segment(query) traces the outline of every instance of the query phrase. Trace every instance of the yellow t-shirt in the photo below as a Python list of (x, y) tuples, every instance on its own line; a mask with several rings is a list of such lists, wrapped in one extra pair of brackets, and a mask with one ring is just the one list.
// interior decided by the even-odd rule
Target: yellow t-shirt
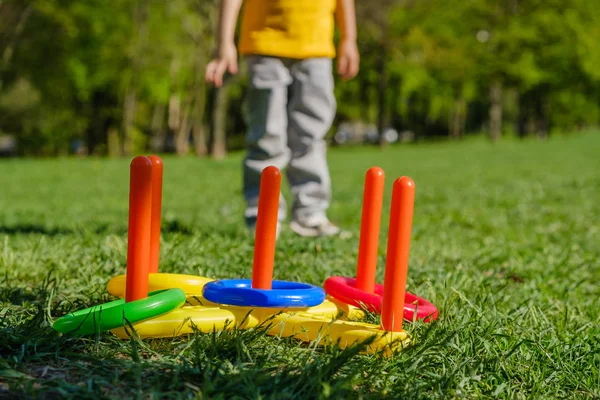
[(335, 49), (333, 41), (334, 27), (334, 16), (336, 5), (336, 0), (245, 0), (243, 4), (239, 49), (242, 54), (255, 54), (302, 59), (316, 57), (335, 57)]

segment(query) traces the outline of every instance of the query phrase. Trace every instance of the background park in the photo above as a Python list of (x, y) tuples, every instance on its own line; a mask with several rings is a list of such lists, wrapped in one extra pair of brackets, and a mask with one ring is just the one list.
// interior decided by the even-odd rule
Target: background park
[(392, 0), (357, 1), (358, 43), (361, 59), (359, 76), (348, 82), (336, 81), (338, 115), (329, 136), (333, 197), (330, 218), (353, 234), (350, 238), (300, 238), (285, 229), (277, 243), (274, 278), (321, 285), (328, 276), (355, 274), (364, 174), (374, 164), (387, 172), (377, 280), (383, 281), (392, 181), (402, 175), (410, 176), (417, 184), (407, 289), (433, 302), (441, 312), (435, 323), (405, 323), (416, 344), (390, 358), (359, 354), (360, 348), (319, 347), (290, 339), (269, 337), (261, 329), (227, 331), (155, 340), (120, 340), (109, 332), (81, 339), (59, 335), (51, 328), (52, 322), (69, 312), (112, 300), (105, 283), (126, 270), (129, 163), (136, 154), (160, 154), (164, 161), (161, 271), (221, 278), (249, 277), (254, 245), (244, 229), (241, 169), (244, 141), (244, 95), (247, 84), (244, 70), (219, 90), (205, 84), (204, 73), (214, 49), (218, 1), (209, 0), (0, 0), (0, 154), (0, 314), (0, 397), (13, 398), (461, 398), (600, 398), (600, 313), (598, 308), (600, 269), (600, 13), (596, 0), (508, 0), (504, 1)]

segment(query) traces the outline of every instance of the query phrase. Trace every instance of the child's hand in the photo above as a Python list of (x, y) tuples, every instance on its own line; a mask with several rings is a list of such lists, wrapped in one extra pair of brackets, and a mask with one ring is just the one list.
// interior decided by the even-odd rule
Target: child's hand
[(213, 60), (207, 65), (205, 78), (208, 83), (213, 83), (217, 87), (221, 87), (223, 83), (223, 76), (226, 70), (231, 74), (236, 74), (238, 69), (237, 62), (237, 50), (235, 44), (230, 43), (222, 46), (220, 48), (218, 57)]
[(357, 75), (359, 68), (360, 58), (356, 42), (355, 40), (342, 40), (338, 48), (338, 52), (337, 69), (343, 80), (348, 80), (353, 78)]

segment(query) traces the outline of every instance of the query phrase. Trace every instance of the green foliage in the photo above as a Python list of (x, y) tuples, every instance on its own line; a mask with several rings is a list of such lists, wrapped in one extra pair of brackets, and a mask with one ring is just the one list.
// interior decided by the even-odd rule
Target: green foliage
[[(561, 131), (597, 124), (600, 81), (600, 12), (594, 0), (515, 0), (499, 2), (484, 0), (453, 2), (446, 0), (378, 0), (357, 3), (358, 39), (362, 67), (356, 80), (336, 83), (339, 118), (373, 123), (394, 124), (398, 129), (415, 131), (423, 137), (476, 132), (490, 124), (490, 106), (500, 104), (505, 131), (516, 127), (520, 136), (535, 132)], [(0, 131), (18, 135), (22, 154), (50, 154), (68, 151), (70, 142), (76, 139), (86, 142), (90, 152), (107, 146), (109, 129), (118, 133), (119, 141), (127, 141), (125, 124), (130, 124), (150, 143), (160, 134), (189, 136), (194, 123), (213, 126), (211, 93), (203, 82), (204, 69), (214, 46), (218, 0), (92, 0), (81, 2), (60, 0), (0, 1)], [(243, 143), (244, 124), (243, 103), (246, 81), (242, 78), (230, 82), (228, 130), (230, 144)], [(491, 99), (491, 85), (501, 88), (500, 99)], [(125, 105), (125, 99), (135, 93), (135, 104)], [(163, 118), (152, 110), (166, 108)], [(25, 90), (24, 97), (15, 100), (15, 93)], [(187, 131), (177, 131), (182, 125)]]

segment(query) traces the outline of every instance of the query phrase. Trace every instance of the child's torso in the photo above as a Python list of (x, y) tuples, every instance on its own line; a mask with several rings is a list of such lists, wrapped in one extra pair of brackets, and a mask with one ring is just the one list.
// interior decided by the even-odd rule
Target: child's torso
[(296, 58), (323, 57), (332, 57), (336, 54), (333, 46), (334, 14), (337, 0), (244, 0), (240, 45), (240, 51), (245, 54), (260, 54)]

